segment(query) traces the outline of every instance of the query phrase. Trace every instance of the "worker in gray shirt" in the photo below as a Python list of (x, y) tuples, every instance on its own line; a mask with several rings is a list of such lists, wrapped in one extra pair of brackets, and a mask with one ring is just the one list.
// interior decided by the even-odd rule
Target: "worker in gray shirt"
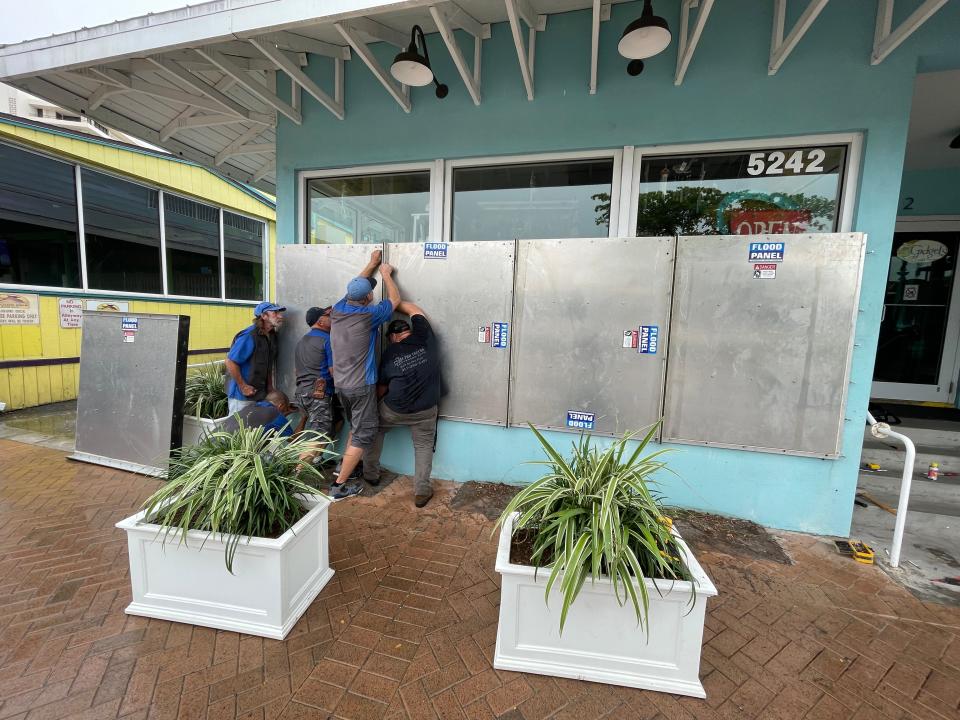
[[(332, 443), (336, 436), (336, 411), (334, 395), (335, 390), (331, 370), (333, 362), (330, 334), (331, 325), (330, 316), (331, 307), (310, 307), (305, 314), (305, 320), (310, 329), (298, 342), (294, 352), (296, 383), (295, 401), (305, 415), (305, 429), (320, 433)], [(304, 458), (312, 461), (317, 453), (308, 453)]]
[[(335, 304), (331, 312), (331, 337), (334, 359), (332, 374), (344, 412), (351, 425), (351, 436), (342, 459), (340, 473), (331, 488), (331, 495), (336, 501), (362, 492), (362, 482), (349, 483), (348, 479), (360, 461), (364, 451), (372, 447), (377, 437), (379, 422), (377, 406), (377, 367), (376, 346), (380, 336), (379, 327), (389, 321), (400, 300), (399, 291), (392, 278), (393, 268), (387, 264), (381, 265), (382, 253), (376, 249), (360, 275), (349, 282), (345, 298)], [(378, 266), (389, 299), (375, 304), (373, 293), (376, 282), (372, 277)]]

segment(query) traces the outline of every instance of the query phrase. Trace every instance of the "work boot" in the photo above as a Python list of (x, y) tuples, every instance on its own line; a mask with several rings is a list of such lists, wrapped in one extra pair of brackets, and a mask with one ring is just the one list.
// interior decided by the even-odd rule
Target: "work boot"
[(427, 505), (433, 496), (433, 492), (431, 488), (428, 494), (422, 494), (415, 495), (415, 506), (418, 508), (422, 508)]
[(339, 485), (335, 483), (331, 484), (330, 497), (335, 501), (342, 500), (361, 493), (363, 489), (362, 484), (349, 482), (349, 481)]

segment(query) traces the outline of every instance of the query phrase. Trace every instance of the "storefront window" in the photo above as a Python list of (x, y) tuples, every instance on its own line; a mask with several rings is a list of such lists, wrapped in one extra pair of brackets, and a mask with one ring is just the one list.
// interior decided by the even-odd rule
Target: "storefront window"
[(74, 166), (6, 145), (0, 144), (0, 283), (79, 288), (81, 283)]
[(220, 298), (219, 212), (216, 208), (169, 194), (164, 194), (164, 216), (168, 282), (168, 292), (173, 295)]
[(264, 226), (263, 222), (224, 211), (223, 216), (226, 287), (227, 299), (250, 300), (258, 300), (263, 298), (263, 266)]
[(161, 293), (162, 289), (158, 192), (152, 189), (89, 170), (82, 169), (82, 187), (88, 283), (92, 289), (150, 293)]
[(609, 233), (609, 211), (613, 174), (613, 159), (457, 168), (453, 170), (453, 240), (509, 240), (517, 238), (534, 239), (576, 237), (606, 237)]
[(430, 171), (328, 178), (308, 179), (307, 242), (322, 244), (370, 244), (396, 242), (423, 242), (427, 240), (429, 228)]
[(838, 228), (839, 208), (847, 146), (822, 146), (649, 157), (643, 157), (641, 162), (637, 227), (637, 236), (733, 234), (773, 234), (834, 231)]

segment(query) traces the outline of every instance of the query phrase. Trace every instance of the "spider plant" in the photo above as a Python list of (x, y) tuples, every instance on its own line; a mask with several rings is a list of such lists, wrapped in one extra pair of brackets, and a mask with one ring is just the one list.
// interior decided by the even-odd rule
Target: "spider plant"
[(228, 403), (222, 365), (218, 363), (209, 363), (202, 366), (187, 376), (185, 387), (185, 412), (189, 415), (212, 419), (222, 418), (227, 415)]
[(146, 521), (162, 526), (163, 542), (178, 534), (181, 543), (186, 544), (188, 530), (201, 530), (224, 539), (226, 568), (232, 573), (234, 558), (239, 544), (244, 537), (277, 537), (291, 527), (306, 513), (297, 494), (319, 494), (309, 483), (321, 480), (320, 472), (300, 456), (321, 451), (326, 439), (317, 433), (306, 432), (290, 440), (264, 428), (241, 427), (234, 432), (213, 431), (198, 444), (173, 451), (165, 477), (168, 482), (144, 502)]
[(532, 462), (549, 468), (545, 475), (519, 492), (508, 505), (495, 525), (500, 526), (515, 512), (519, 513), (513, 531), (527, 529), (534, 533), (532, 560), (535, 567), (548, 567), (550, 571), (545, 593), (548, 602), (551, 589), (557, 584), (562, 597), (560, 628), (562, 634), (569, 610), (588, 577), (594, 582), (603, 576), (610, 579), (618, 603), (623, 606), (629, 597), (639, 625), (646, 626), (649, 600), (645, 578), (656, 580), (693, 580), (683, 560), (684, 554), (663, 513), (657, 497), (650, 490), (652, 474), (667, 467), (659, 458), (668, 450), (644, 453), (660, 422), (649, 429), (633, 451), (628, 453), (628, 445), (639, 433), (628, 433), (604, 448), (592, 445), (590, 436), (581, 435), (573, 445), (571, 459), (566, 459), (531, 425), (548, 459)]

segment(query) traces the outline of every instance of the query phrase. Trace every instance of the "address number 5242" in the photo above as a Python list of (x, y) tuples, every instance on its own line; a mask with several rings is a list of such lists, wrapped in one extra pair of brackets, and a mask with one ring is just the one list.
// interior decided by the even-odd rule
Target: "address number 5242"
[(767, 175), (782, 175), (786, 169), (795, 174), (824, 173), (823, 163), (826, 154), (824, 149), (816, 148), (807, 150), (796, 150), (788, 155), (782, 151), (750, 153), (747, 169), (748, 174), (752, 176)]

